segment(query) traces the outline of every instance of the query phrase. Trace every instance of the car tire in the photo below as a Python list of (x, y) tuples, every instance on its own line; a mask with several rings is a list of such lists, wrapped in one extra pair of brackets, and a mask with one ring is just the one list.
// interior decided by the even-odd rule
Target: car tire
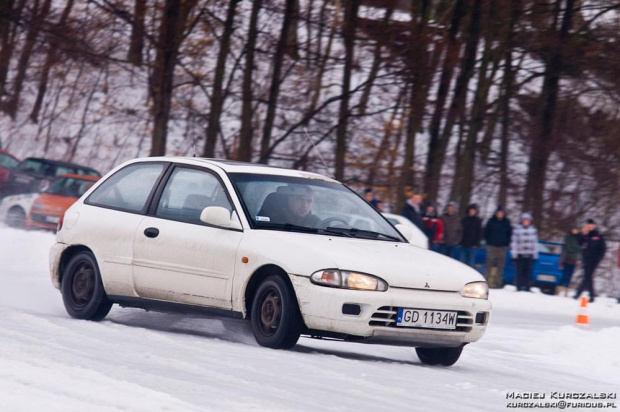
[(112, 306), (112, 302), (108, 298), (104, 290), (96, 260), (92, 253), (87, 251), (82, 251), (71, 257), (63, 272), (61, 287), (64, 306), (68, 314), (74, 318), (95, 321), (102, 320), (109, 312)]
[(273, 275), (266, 278), (259, 286), (254, 296), (250, 317), (254, 336), (257, 342), (262, 346), (277, 349), (289, 349), (295, 346), (300, 336), (302, 325), (301, 315), (294, 295), (289, 286), (280, 276)]
[(446, 348), (416, 348), (417, 355), (421, 362), (427, 365), (435, 365), (450, 366), (454, 365), (459, 358), (463, 349), (463, 345), (458, 347)]
[(5, 221), (8, 226), (12, 228), (20, 229), (24, 229), (26, 225), (26, 215), (23, 209), (19, 207), (12, 207), (7, 213)]

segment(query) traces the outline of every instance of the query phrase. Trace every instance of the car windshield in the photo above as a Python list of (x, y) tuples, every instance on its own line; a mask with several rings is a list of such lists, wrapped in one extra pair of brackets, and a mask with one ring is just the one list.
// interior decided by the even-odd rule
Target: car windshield
[(6, 154), (0, 153), (0, 168), (3, 168), (7, 170), (12, 170), (16, 168), (18, 166), (19, 162), (14, 158), (13, 157)]
[(95, 182), (91, 180), (80, 179), (76, 178), (63, 177), (56, 179), (45, 193), (50, 194), (78, 198), (82, 196)]
[(235, 173), (229, 175), (240, 196), (249, 220), (254, 228), (276, 230), (301, 232), (402, 242), (403, 238), (373, 207), (342, 184), (318, 179), (271, 175)]

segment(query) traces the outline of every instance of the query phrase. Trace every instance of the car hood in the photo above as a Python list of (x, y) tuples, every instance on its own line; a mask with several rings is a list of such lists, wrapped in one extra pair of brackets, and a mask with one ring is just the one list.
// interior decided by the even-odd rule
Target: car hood
[(376, 275), (387, 281), (391, 287), (395, 287), (449, 291), (459, 291), (466, 283), (485, 280), (478, 272), (458, 261), (428, 250), (406, 243), (401, 243), (300, 233), (260, 230), (253, 230), (245, 233), (253, 237), (252, 242), (259, 246), (264, 257), (277, 261), (290, 273), (298, 275), (307, 276), (321, 269), (341, 269)]
[(77, 197), (73, 197), (49, 194), (47, 193), (42, 193), (38, 198), (35, 203), (39, 205), (39, 210), (38, 208), (37, 213), (45, 214), (49, 214), (53, 215), (62, 216), (69, 207), (79, 199)]

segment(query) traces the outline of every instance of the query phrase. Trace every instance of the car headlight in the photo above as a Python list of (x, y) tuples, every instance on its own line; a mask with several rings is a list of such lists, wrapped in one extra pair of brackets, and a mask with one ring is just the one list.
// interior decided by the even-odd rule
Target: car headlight
[(387, 282), (375, 276), (354, 272), (331, 269), (329, 270), (323, 270), (313, 273), (310, 278), (313, 283), (324, 286), (347, 289), (377, 291), (385, 291), (389, 288)]
[(482, 281), (472, 282), (465, 285), (461, 290), (460, 294), (465, 297), (481, 299), (488, 299), (488, 286), (486, 282)]

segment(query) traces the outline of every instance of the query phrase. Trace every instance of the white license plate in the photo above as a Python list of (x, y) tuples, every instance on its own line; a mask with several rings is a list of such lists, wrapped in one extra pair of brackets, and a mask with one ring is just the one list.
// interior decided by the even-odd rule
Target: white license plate
[(56, 216), (46, 216), (46, 221), (50, 223), (58, 223), (60, 219), (60, 217)]
[(456, 329), (457, 316), (457, 312), (452, 312), (429, 310), (399, 308), (396, 325), (406, 327), (415, 327), (441, 329)]
[(537, 275), (536, 279), (540, 281), (553, 282), (557, 281), (556, 280), (556, 277), (552, 275), (538, 274), (540, 275)]

